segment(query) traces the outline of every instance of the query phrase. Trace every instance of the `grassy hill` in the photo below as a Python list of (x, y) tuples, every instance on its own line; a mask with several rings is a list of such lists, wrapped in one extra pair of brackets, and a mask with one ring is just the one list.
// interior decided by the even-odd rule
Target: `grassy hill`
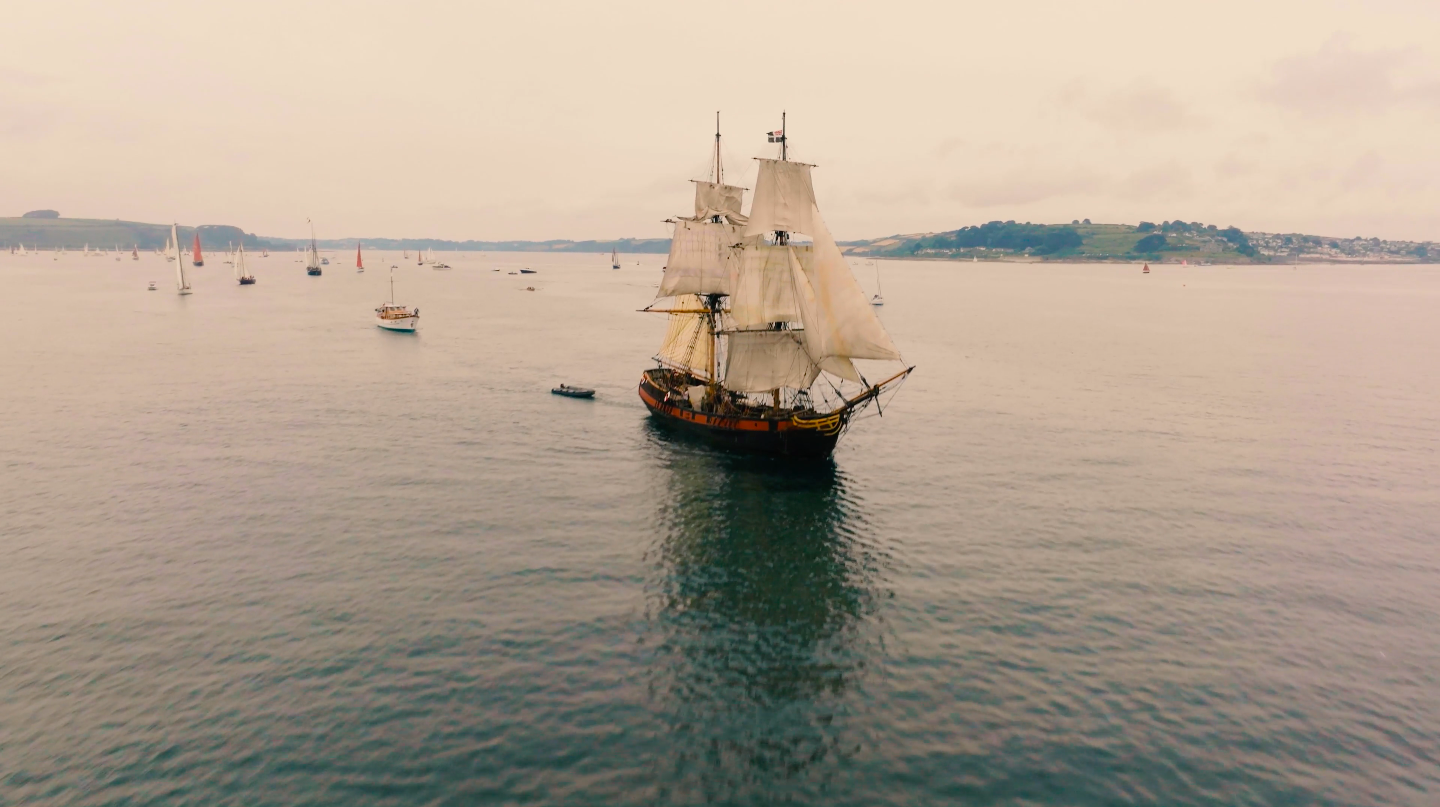
[[(143, 250), (163, 247), (170, 233), (170, 226), (117, 220), (73, 219), (59, 218), (53, 219), (13, 217), (0, 219), (0, 245), (23, 244), (27, 247), (80, 249), (86, 246), (108, 249), (118, 246), (126, 250), (136, 245)], [(188, 246), (198, 229), (203, 247), (208, 250), (223, 249), (228, 244), (244, 241), (247, 248), (257, 248), (267, 245), (264, 240), (229, 225), (202, 225), (197, 228), (185, 226), (178, 228), (181, 244)]]
[(1055, 225), (995, 221), (947, 232), (901, 235), (867, 241), (847, 242), (843, 247), (851, 254), (896, 258), (926, 258), (960, 260), (1132, 261), (1210, 263), (1324, 262), (1341, 263), (1410, 263), (1440, 260), (1440, 246), (1428, 242), (1386, 241), (1376, 238), (1337, 238), (1300, 234), (1272, 234), (1177, 220), (1136, 225), (1076, 223)]

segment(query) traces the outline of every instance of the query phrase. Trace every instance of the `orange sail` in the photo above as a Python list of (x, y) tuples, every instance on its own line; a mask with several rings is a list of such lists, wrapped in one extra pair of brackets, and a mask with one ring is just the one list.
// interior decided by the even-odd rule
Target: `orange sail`
[(361, 247), (357, 242), (357, 252), (356, 267), (363, 269), (363, 262), (361, 254)]
[(193, 265), (198, 266), (203, 266), (203, 257), (201, 249), (201, 245), (198, 233), (197, 231), (194, 236), (193, 249)]

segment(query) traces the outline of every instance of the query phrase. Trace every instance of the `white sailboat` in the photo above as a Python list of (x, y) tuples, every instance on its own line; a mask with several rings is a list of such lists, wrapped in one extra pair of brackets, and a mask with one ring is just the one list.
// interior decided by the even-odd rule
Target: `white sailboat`
[(171, 242), (173, 245), (174, 254), (172, 259), (175, 261), (177, 268), (177, 290), (179, 295), (188, 295), (192, 293), (191, 286), (186, 276), (183, 259), (181, 257), (178, 242), (178, 236), (177, 225), (172, 223)]
[(394, 267), (392, 266), (390, 272), (390, 299), (375, 309), (377, 326), (383, 329), (400, 332), (414, 332), (418, 326), (418, 308), (413, 309), (394, 303), (394, 281), (393, 277)]
[(256, 279), (248, 270), (245, 260), (245, 255), (242, 241), (239, 245), (234, 258), (235, 269), (237, 281), (241, 285), (255, 285)]
[(612, 254), (611, 258), (612, 266), (612, 270), (616, 270), (620, 269), (620, 264), (618, 256), (618, 248), (612, 248)]
[(876, 268), (877, 293), (871, 297), (871, 306), (884, 306), (883, 291), (880, 282), (879, 266), (878, 261), (873, 261)]

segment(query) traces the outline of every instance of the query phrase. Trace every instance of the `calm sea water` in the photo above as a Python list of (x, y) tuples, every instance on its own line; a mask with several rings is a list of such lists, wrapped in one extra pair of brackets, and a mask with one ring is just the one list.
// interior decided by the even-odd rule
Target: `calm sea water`
[[(633, 389), (665, 327), (662, 318), (633, 312), (650, 300), (663, 256), (630, 256), (613, 272), (606, 256), (469, 255), (443, 273), (375, 253), (360, 276), (341, 252), (323, 278), (307, 278), (292, 254), (251, 259), (260, 283), (240, 289), (218, 257), (194, 272), (195, 295), (179, 299), (164, 261), (0, 256), (9, 299), (0, 404), (0, 803), (60, 805), (814, 804), (845, 805), (1435, 805), (1440, 797), (1440, 267), (1202, 268), (912, 263), (885, 266), (883, 319), (917, 371), (881, 417), (860, 421), (828, 464), (807, 467), (719, 454), (672, 438), (649, 423)], [(422, 333), (408, 337), (372, 327), (392, 261), (399, 301), (421, 306)], [(593, 403), (548, 395), (559, 381), (596, 386)]]

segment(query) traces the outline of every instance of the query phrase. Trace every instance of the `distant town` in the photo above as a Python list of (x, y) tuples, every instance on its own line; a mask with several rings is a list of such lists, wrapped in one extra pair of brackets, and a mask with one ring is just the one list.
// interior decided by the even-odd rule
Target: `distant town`
[[(1180, 220), (1126, 224), (1096, 224), (1086, 219), (1065, 224), (995, 221), (944, 232), (896, 235), (875, 239), (840, 242), (847, 254), (882, 258), (1005, 261), (1140, 261), (1206, 264), (1271, 263), (1440, 263), (1440, 243), (1261, 232)], [(36, 210), (19, 217), (0, 218), (0, 244), (7, 252), (23, 244), (28, 249), (130, 248), (155, 249), (166, 243), (170, 225), (107, 220), (62, 218), (56, 210)], [(667, 253), (668, 238), (595, 240), (487, 241), (352, 236), (318, 239), (320, 248), (353, 248), (359, 241), (374, 249), (426, 249), (470, 251)], [(181, 239), (188, 243), (197, 232), (206, 249), (222, 249), (242, 243), (249, 249), (294, 249), (309, 240), (258, 236), (231, 225), (180, 226)]]

